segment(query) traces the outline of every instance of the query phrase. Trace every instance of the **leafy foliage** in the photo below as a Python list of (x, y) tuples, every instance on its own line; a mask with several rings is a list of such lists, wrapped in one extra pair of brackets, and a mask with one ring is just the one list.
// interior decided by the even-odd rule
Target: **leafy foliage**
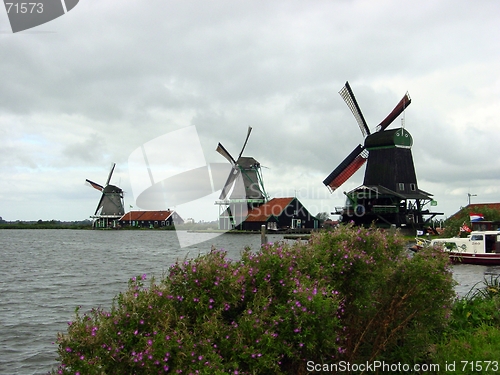
[(291, 245), (283, 243), (265, 246), (257, 254), (245, 249), (239, 262), (227, 260), (225, 251), (213, 249), (209, 254), (174, 264), (158, 283), (154, 278), (148, 282), (146, 275), (132, 278), (126, 291), (117, 296), (110, 311), (95, 309), (82, 315), (77, 309), (75, 320), (69, 325), (67, 334), (58, 334), (59, 367), (52, 373), (63, 374), (144, 374), (167, 373), (220, 374), (305, 374), (306, 362), (329, 363), (345, 360), (359, 362), (378, 359), (414, 361), (426, 357), (434, 333), (445, 330), (453, 296), (453, 285), (447, 256), (436, 249), (428, 248), (412, 257), (406, 252), (403, 239), (397, 233), (383, 232), (374, 228), (356, 228), (346, 226), (333, 231), (313, 234), (309, 242)]
[[(449, 326), (442, 338), (438, 341), (431, 354), (431, 360), (436, 363), (457, 363), (454, 373), (461, 374), (470, 374), (473, 370), (488, 374), (498, 373), (499, 368), (500, 348), (498, 344), (500, 340), (500, 276), (495, 277), (491, 276), (489, 280), (485, 279), (482, 288), (476, 289), (476, 284), (467, 295), (456, 300), (453, 307)], [(474, 367), (478, 364), (482, 366), (481, 371)], [(469, 363), (464, 361), (469, 359)], [(476, 361), (471, 364), (472, 360)]]

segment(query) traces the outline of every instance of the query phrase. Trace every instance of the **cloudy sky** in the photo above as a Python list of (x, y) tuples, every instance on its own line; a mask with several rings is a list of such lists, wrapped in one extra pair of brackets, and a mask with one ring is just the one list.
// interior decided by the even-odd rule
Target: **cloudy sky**
[[(342, 193), (362, 184), (364, 168), (332, 195), (321, 182), (363, 138), (355, 120), (338, 92), (348, 80), (369, 125), (373, 129), (408, 91), (413, 101), (405, 112), (405, 128), (414, 136), (413, 155), (420, 188), (434, 195), (443, 219), (467, 204), (467, 193), (474, 194), (472, 202), (500, 202), (499, 120), (500, 116), (500, 3), (496, 0), (424, 0), (416, 2), (352, 0), (304, 1), (172, 1), (168, 0), (126, 1), (80, 0), (78, 6), (63, 16), (33, 29), (12, 33), (6, 11), (0, 8), (0, 215), (5, 220), (83, 220), (93, 214), (100, 193), (84, 184), (86, 178), (104, 185), (112, 162), (118, 163), (111, 182), (124, 188), (126, 207), (136, 206), (128, 158), (142, 145), (181, 129), (194, 125), (206, 163), (222, 163), (226, 160), (214, 150), (220, 141), (236, 158), (250, 125), (254, 128), (244, 154), (255, 157), (262, 165), (266, 190), (271, 197), (297, 196), (312, 213), (331, 211), (345, 202)], [(164, 149), (165, 160), (182, 160), (199, 151), (166, 142)], [(218, 210), (212, 202), (208, 208), (185, 208), (181, 216), (204, 220), (215, 220)]]

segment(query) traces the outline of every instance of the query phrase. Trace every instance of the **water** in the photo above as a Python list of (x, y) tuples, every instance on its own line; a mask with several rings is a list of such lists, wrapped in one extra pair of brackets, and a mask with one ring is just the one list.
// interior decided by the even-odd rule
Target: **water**
[[(212, 247), (228, 249), (228, 258), (237, 259), (246, 244), (256, 251), (260, 246), (260, 235), (224, 234), (209, 241), (181, 249), (175, 231), (101, 231), (71, 230), (0, 230), (0, 374), (47, 374), (56, 364), (56, 345), (52, 344), (56, 338), (57, 332), (65, 332), (68, 321), (72, 320), (75, 307), (82, 306), (82, 312), (98, 306), (109, 308), (115, 295), (127, 288), (128, 280), (133, 276), (145, 274), (159, 277), (176, 261), (209, 251)], [(194, 242), (205, 239), (209, 234), (193, 233)], [(269, 241), (277, 241), (279, 237), (269, 235)]]
[(456, 291), (459, 296), (464, 296), (469, 293), (472, 288), (477, 289), (483, 287), (484, 280), (490, 281), (491, 277), (495, 278), (500, 275), (500, 266), (488, 266), (465, 264), (457, 264), (452, 267), (454, 280), (458, 283), (455, 288)]
[[(75, 307), (80, 306), (83, 312), (98, 306), (109, 308), (115, 295), (127, 288), (128, 281), (131, 277), (144, 274), (161, 277), (175, 261), (205, 253), (213, 246), (227, 250), (229, 259), (238, 259), (244, 247), (249, 246), (256, 251), (260, 246), (260, 235), (226, 234), (186, 248), (180, 248), (176, 233), (172, 231), (101, 231), (71, 230), (0, 230), (0, 375), (27, 374), (46, 374), (56, 366), (57, 347), (54, 343), (58, 332), (65, 332), (69, 321), (73, 319)], [(457, 293), (463, 295), (486, 276), (500, 274), (500, 267), (491, 267), (467, 265), (455, 265), (453, 271), (457, 284)], [(194, 243), (208, 238), (211, 235), (200, 233), (192, 233)], [(280, 240), (282, 236), (268, 235), (269, 242)]]

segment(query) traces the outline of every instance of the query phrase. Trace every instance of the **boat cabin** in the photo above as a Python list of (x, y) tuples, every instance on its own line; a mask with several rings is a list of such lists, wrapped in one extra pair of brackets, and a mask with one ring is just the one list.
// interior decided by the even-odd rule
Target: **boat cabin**
[(474, 231), (466, 238), (458, 238), (436, 239), (432, 241), (432, 244), (442, 244), (448, 251), (455, 252), (477, 254), (500, 254), (500, 231)]

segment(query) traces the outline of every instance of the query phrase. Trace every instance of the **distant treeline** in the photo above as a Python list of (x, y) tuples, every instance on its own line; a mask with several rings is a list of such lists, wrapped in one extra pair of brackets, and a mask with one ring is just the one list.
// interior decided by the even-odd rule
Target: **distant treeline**
[[(8, 221), (0, 220), (0, 229), (92, 229), (92, 220), (74, 221), (65, 221), (53, 220), (45, 221), (41, 220), (35, 221)], [(200, 222), (198, 223), (187, 223), (174, 226), (164, 226), (166, 227), (152, 228), (158, 230), (217, 230), (217, 222)], [(124, 227), (118, 229), (125, 230), (146, 230), (151, 228), (133, 227)]]
[(0, 229), (92, 229), (92, 221), (88, 220), (78, 221), (72, 221), (68, 222), (64, 221), (53, 220), (47, 221), (40, 220), (36, 221), (10, 221), (12, 222), (4, 221), (0, 221)]

